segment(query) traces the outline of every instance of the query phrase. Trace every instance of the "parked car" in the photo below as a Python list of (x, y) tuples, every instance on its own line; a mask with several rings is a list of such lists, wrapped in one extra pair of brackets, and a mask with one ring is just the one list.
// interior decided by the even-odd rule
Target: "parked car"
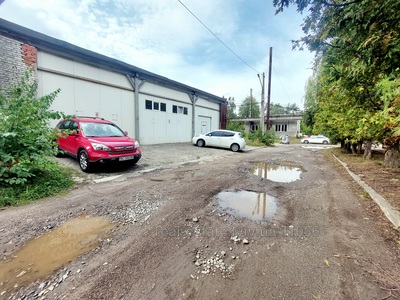
[(193, 144), (200, 147), (209, 146), (216, 147), (227, 148), (235, 152), (244, 149), (246, 145), (246, 143), (240, 132), (225, 130), (215, 130), (204, 134), (200, 134), (196, 136), (192, 139)]
[(65, 154), (77, 158), (81, 170), (85, 172), (90, 172), (95, 163), (118, 162), (126, 162), (132, 164), (136, 164), (141, 157), (141, 149), (138, 142), (128, 136), (127, 132), (123, 131), (115, 124), (102, 118), (92, 117), (77, 117), (75, 118), (70, 118), (60, 121), (55, 129), (61, 131), (60, 136), (57, 140), (58, 146), (59, 154)]
[(310, 143), (321, 144), (329, 144), (330, 142), (329, 138), (328, 138), (323, 135), (312, 135), (312, 136), (301, 139), (301, 143), (306, 143), (306, 144)]

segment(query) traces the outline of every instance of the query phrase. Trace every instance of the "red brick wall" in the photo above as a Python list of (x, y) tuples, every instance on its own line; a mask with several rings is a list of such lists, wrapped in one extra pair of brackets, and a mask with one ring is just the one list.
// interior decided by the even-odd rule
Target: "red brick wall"
[(35, 47), (27, 44), (22, 44), (22, 59), (26, 66), (34, 68), (37, 61), (37, 51)]

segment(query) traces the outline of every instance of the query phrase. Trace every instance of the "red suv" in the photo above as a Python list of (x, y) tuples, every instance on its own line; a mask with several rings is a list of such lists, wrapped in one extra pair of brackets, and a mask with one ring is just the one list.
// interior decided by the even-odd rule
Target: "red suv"
[(65, 153), (77, 159), (81, 170), (85, 172), (90, 172), (94, 163), (119, 162), (127, 162), (133, 165), (137, 163), (141, 157), (141, 149), (139, 143), (133, 139), (127, 136), (127, 132), (122, 131), (118, 126), (113, 123), (102, 118), (88, 117), (77, 117), (65, 119), (59, 122), (56, 128), (61, 131), (61, 136), (57, 140), (59, 153)]

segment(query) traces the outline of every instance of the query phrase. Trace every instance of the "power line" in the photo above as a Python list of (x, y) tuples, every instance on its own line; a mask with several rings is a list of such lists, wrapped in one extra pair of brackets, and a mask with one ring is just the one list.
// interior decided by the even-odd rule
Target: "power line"
[(179, 3), (195, 18), (218, 40), (221, 43), (233, 54), (240, 60), (250, 68), (256, 72), (257, 73), (261, 73), (251, 66), (243, 59), (237, 54), (226, 44), (208, 27), (186, 6), (181, 0), (178, 0)]
[(278, 79), (282, 86), (284, 90), (287, 97), (288, 97), (289, 103), (291, 102), (290, 96), (288, 94), (286, 89), (281, 80), (274, 67), (272, 67), (275, 74), (278, 78)]

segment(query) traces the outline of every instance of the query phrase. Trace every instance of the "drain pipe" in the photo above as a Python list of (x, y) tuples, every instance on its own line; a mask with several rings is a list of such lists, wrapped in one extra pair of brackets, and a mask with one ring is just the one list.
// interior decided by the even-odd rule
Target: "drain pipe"
[(139, 82), (139, 75), (135, 74), (133, 81), (130, 75), (126, 74), (128, 80), (132, 87), (134, 91), (134, 116), (135, 136), (135, 140), (140, 141), (139, 118), (139, 90), (141, 86), (145, 83), (145, 81)]
[(196, 107), (196, 103), (199, 97), (195, 94), (195, 92), (190, 93), (192, 94), (188, 94), (192, 104), (192, 137), (196, 136), (195, 135), (195, 129), (196, 121), (195, 123), (196, 117), (195, 109)]

